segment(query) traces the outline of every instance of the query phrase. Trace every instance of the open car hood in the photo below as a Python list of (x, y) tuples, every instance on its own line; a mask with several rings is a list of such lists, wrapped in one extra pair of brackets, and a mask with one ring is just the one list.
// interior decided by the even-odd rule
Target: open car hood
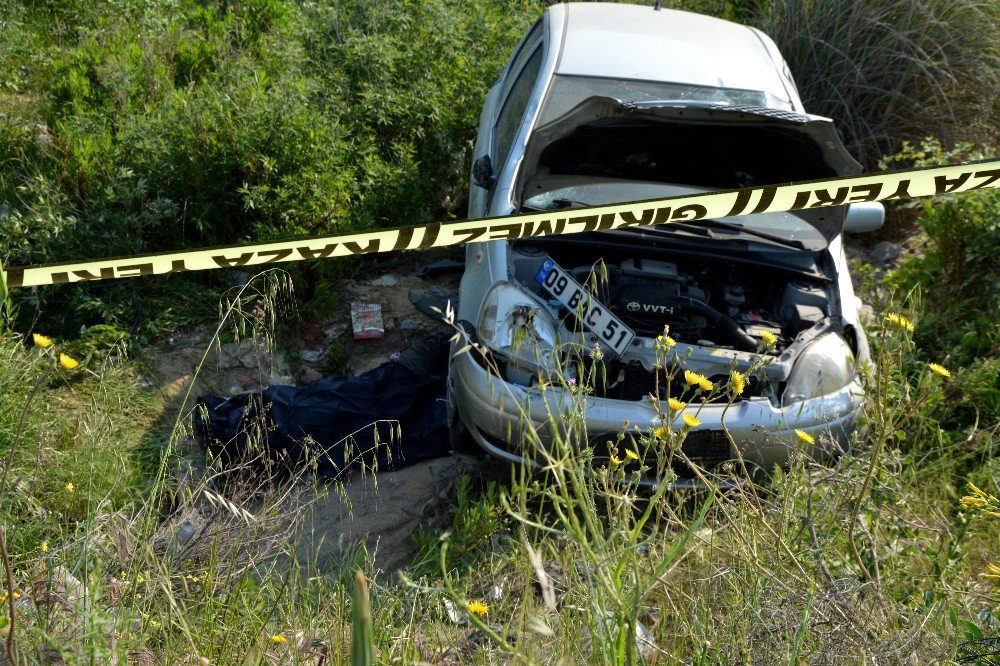
[[(782, 110), (726, 104), (667, 100), (635, 103), (597, 96), (588, 98), (563, 115), (535, 129), (528, 143), (514, 188), (520, 202), (565, 185), (572, 178), (595, 180), (626, 180), (713, 189), (733, 189), (858, 174), (863, 168), (846, 150), (831, 119)], [(797, 212), (829, 241), (841, 232), (847, 206)]]

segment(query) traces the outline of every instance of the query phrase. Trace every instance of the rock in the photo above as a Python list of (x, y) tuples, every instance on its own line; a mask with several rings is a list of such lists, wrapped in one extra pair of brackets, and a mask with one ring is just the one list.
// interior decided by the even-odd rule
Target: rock
[(404, 332), (413, 332), (417, 331), (421, 328), (420, 323), (416, 318), (408, 317), (402, 321), (400, 325), (400, 329)]
[(391, 274), (386, 274), (375, 279), (370, 282), (370, 286), (385, 287), (389, 287), (396, 286), (399, 282), (399, 277)]
[(219, 347), (218, 362), (220, 368), (233, 368), (237, 367), (250, 368), (256, 368), (258, 355), (253, 340), (249, 339), (245, 339), (238, 342), (224, 344)]
[(295, 384), (295, 380), (290, 376), (281, 374), (277, 372), (272, 372), (268, 378), (268, 386), (290, 386)]
[(869, 253), (873, 263), (884, 265), (890, 264), (898, 258), (902, 253), (902, 249), (897, 245), (889, 241), (883, 241), (876, 244), (870, 248)]
[(327, 354), (327, 350), (311, 350), (307, 349), (300, 352), (300, 357), (302, 361), (309, 363), (317, 363), (323, 359)]
[(299, 384), (308, 384), (319, 380), (323, 378), (323, 374), (314, 368), (308, 367), (301, 373), (299, 380)]

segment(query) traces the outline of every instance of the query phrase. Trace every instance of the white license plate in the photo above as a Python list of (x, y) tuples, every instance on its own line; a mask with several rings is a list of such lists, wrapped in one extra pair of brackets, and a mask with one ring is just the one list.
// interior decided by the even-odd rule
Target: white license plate
[(535, 278), (542, 286), (547, 291), (564, 306), (577, 315), (588, 329), (596, 335), (606, 345), (619, 355), (623, 353), (635, 336), (635, 332), (611, 312), (608, 307), (594, 299), (589, 292), (550, 258), (546, 259)]

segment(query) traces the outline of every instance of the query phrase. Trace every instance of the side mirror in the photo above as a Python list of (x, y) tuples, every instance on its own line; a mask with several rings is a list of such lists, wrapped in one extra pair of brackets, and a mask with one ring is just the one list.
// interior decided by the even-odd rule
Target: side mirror
[(882, 203), (877, 202), (850, 203), (845, 220), (844, 229), (845, 233), (860, 233), (878, 230), (883, 226), (885, 218), (885, 209)]
[(488, 155), (484, 155), (474, 161), (472, 172), (473, 179), (476, 185), (485, 189), (489, 189), (495, 181), (495, 176), (491, 160)]

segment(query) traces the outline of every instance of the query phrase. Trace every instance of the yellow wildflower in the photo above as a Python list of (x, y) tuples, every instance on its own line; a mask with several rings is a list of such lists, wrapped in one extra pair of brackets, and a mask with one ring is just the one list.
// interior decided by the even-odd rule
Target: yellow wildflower
[(702, 378), (699, 382), (699, 386), (703, 391), (709, 392), (714, 389), (714, 385), (711, 381), (706, 378)]
[(625, 452), (626, 457), (633, 460), (639, 460), (639, 456), (637, 453), (630, 449), (626, 449)]
[(71, 370), (75, 368), (79, 365), (79, 362), (69, 356), (65, 354), (60, 354), (59, 359), (60, 365), (66, 370)]
[(686, 407), (686, 403), (683, 402), (674, 398), (669, 398), (668, 403), (669, 409), (675, 412), (680, 412)]
[(73, 493), (75, 489), (74, 484), (70, 482), (65, 485), (65, 489), (67, 493)]
[(776, 335), (769, 331), (763, 330), (760, 334), (761, 338), (767, 346), (772, 346), (776, 344), (778, 339)]
[(945, 378), (951, 378), (951, 373), (945, 367), (936, 363), (928, 363), (929, 369), (936, 374)]
[(52, 346), (52, 340), (45, 336), (34, 332), (33, 337), (33, 341), (35, 345), (40, 348), (46, 348)]
[(271, 636), (271, 640), (274, 644), (278, 644), (278, 645), (287, 643), (287, 639), (284, 635), (276, 634)]
[(674, 347), (677, 344), (675, 340), (664, 332), (665, 333), (657, 337), (656, 342), (659, 347), (664, 350)]
[(49, 546), (47, 540), (43, 540), (40, 545), (40, 548), (43, 553), (47, 553), (49, 550)]
[(730, 377), (730, 384), (732, 392), (735, 396), (739, 396), (743, 394), (745, 388), (746, 376), (741, 373), (732, 370)]
[(795, 432), (799, 440), (804, 443), (812, 445), (815, 444), (815, 439), (810, 433), (796, 428)]
[(693, 415), (685, 412), (682, 416), (684, 423), (687, 427), (693, 428), (699, 426), (701, 423), (699, 419)]
[(663, 439), (667, 436), (668, 432), (666, 427), (660, 426), (653, 430), (652, 433), (653, 436), (659, 439)]
[(620, 465), (622, 462), (622, 460), (613, 454), (609, 457), (610, 462), (614, 465)]
[(468, 604), (467, 608), (468, 612), (481, 616), (486, 615), (488, 611), (488, 607), (486, 604), (479, 601), (473, 601)]
[(690, 385), (698, 385), (702, 381), (706, 379), (703, 375), (689, 370), (685, 370), (684, 375), (685, 381)]
[(993, 564), (987, 563), (986, 567), (988, 572), (981, 575), (985, 578), (997, 580), (1000, 580), (1000, 568)]
[(896, 313), (887, 313), (884, 318), (885, 320), (898, 328), (909, 332), (913, 332), (915, 328), (912, 322), (906, 318)]

